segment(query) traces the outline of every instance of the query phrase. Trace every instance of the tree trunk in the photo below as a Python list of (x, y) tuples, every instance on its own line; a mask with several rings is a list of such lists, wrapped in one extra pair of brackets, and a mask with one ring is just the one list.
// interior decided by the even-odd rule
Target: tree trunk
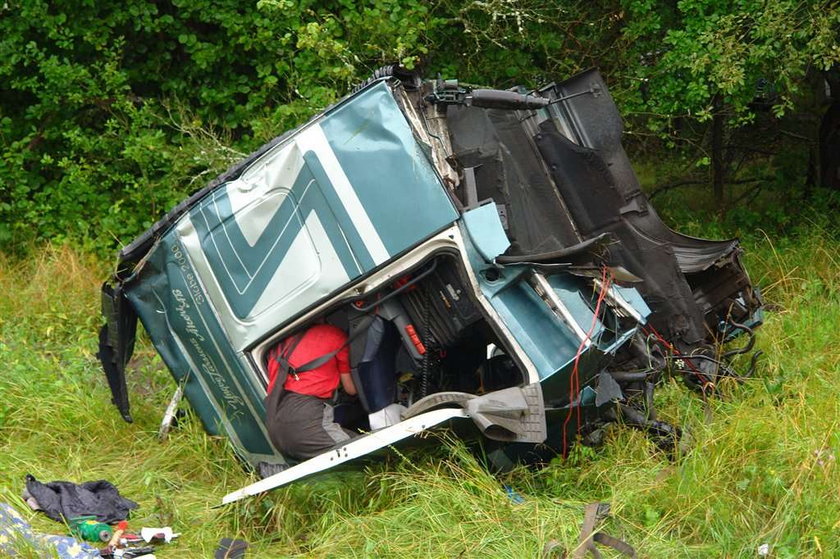
[(725, 120), (723, 112), (723, 105), (720, 94), (716, 94), (713, 100), (713, 112), (711, 146), (711, 152), (713, 179), (713, 189), (715, 201), (718, 212), (723, 213), (725, 207), (724, 194), (724, 190), (726, 170), (726, 165), (724, 153), (724, 136)]
[(840, 190), (840, 67), (836, 66), (831, 70), (825, 73), (825, 78), (830, 90), (830, 96), (831, 104), (824, 114), (820, 122), (819, 137), (820, 183), (826, 188)]

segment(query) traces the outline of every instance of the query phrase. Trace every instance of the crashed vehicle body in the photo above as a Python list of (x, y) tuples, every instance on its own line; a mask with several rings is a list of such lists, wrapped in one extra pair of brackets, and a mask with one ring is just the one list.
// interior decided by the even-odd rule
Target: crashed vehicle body
[(600, 75), (593, 70), (531, 93), (460, 88), (455, 82), (424, 81), (389, 69), (301, 127), (275, 139), (182, 203), (120, 253), (117, 274), (103, 286), (103, 312), (108, 322), (101, 332), (100, 354), (117, 408), (130, 421), (125, 370), (133, 349), (137, 316), (208, 432), (227, 435), (239, 455), (251, 465), (289, 463), (270, 443), (264, 424), (268, 350), (321, 318), (349, 332), (352, 372), (367, 421), (365, 434), (226, 497), (226, 503), (365, 455), (441, 424), (483, 440), (490, 460), (498, 466), (548, 450), (564, 453), (574, 437), (617, 417), (661, 435), (674, 434), (651, 417), (651, 395), (656, 378), (666, 368), (682, 370), (689, 382), (704, 388), (729, 370), (714, 347), (760, 323), (760, 300), (741, 265), (738, 241), (708, 241), (682, 236), (665, 227), (641, 191), (620, 141), (621, 119)]

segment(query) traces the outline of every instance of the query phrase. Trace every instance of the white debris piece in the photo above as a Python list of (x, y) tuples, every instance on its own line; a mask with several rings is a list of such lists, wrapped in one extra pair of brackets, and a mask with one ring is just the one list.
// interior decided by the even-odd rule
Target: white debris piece
[(148, 543), (155, 539), (163, 539), (166, 543), (170, 543), (172, 539), (176, 538), (181, 535), (178, 533), (174, 533), (171, 527), (157, 528), (143, 527), (140, 534), (144, 541)]

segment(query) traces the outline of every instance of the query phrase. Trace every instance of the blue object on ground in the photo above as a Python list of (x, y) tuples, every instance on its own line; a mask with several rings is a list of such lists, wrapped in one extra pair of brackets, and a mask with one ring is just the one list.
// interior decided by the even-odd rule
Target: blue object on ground
[(6, 503), (0, 503), (0, 552), (8, 556), (15, 557), (19, 551), (30, 550), (42, 551), (60, 559), (96, 559), (101, 557), (99, 551), (85, 543), (81, 543), (71, 537), (65, 536), (44, 534), (33, 531), (30, 524), (13, 508)]
[(502, 485), (507, 495), (514, 504), (521, 504), (526, 500), (522, 496), (511, 487), (507, 485)]

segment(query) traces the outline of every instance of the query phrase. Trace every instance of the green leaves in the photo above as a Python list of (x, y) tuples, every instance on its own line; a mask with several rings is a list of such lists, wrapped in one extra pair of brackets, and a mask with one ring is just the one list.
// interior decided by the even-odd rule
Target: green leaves
[(111, 251), (115, 238), (125, 242), (232, 162), (232, 154), (245, 153), (336, 101), (377, 67), (397, 61), (409, 68), (422, 67), (427, 76), (456, 77), (467, 83), (506, 87), (559, 80), (587, 67), (600, 66), (622, 111), (672, 146), (685, 132), (685, 123), (706, 123), (722, 112), (730, 126), (750, 125), (756, 98), (778, 116), (795, 111), (810, 68), (825, 69), (840, 61), (840, 8), (826, 0), (682, 0), (673, 4), (647, 0), (621, 0), (607, 3), (575, 2), (550, 5), (538, 0), (490, 0), (466, 3), (449, 0), (342, 0), (335, 2), (276, 0), (100, 0), (92, 3), (67, 0), (17, 0), (0, 6), (0, 249), (35, 234), (41, 240), (60, 235)]
[[(826, 68), (839, 62), (840, 10), (832, 3), (821, 0), (746, 0), (739, 2), (724, 0), (681, 0), (674, 9), (661, 5), (655, 7), (647, 0), (623, 2), (631, 18), (626, 38), (642, 42), (634, 46), (636, 50), (644, 49), (651, 53), (650, 60), (638, 68), (647, 88), (646, 100), (631, 109), (653, 114), (659, 121), (659, 129), (665, 132), (674, 117), (695, 118), (701, 122), (711, 118), (711, 99), (718, 94), (725, 98), (723, 109), (732, 124), (739, 125), (750, 121), (751, 105), (760, 92), (762, 82), (773, 83), (773, 109), (778, 116), (793, 107), (807, 70), (814, 66)], [(659, 28), (661, 21), (672, 21), (662, 35), (642, 35)]]
[(310, 2), (217, 0), (167, 1), (136, 0), (88, 2), (32, 0), (5, 4), (0, 22), (0, 219), (0, 244), (4, 247), (30, 236), (34, 225), (37, 239), (68, 238), (99, 247), (113, 247), (114, 238), (126, 243), (183, 198), (262, 142), (295, 125), (336, 100), (374, 68), (397, 59), (412, 65), (425, 50), (421, 35), (426, 29), (427, 6), (421, 1), (344, 2), (338, 7)]

